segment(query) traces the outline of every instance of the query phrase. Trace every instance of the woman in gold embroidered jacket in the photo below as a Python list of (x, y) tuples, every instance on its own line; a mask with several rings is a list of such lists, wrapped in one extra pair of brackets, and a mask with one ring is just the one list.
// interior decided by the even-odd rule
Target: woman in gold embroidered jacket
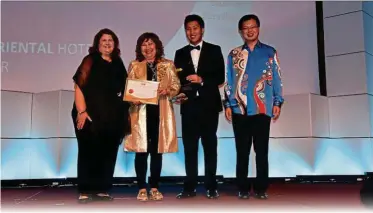
[(147, 165), (147, 160), (149, 153), (151, 157), (150, 168), (151, 175), (149, 197), (153, 200), (162, 200), (163, 196), (158, 190), (158, 184), (161, 172), (162, 164), (162, 153), (173, 153), (178, 151), (175, 116), (174, 113), (173, 105), (170, 99), (178, 94), (180, 87), (180, 82), (176, 74), (176, 70), (173, 61), (164, 58), (164, 51), (162, 43), (157, 35), (153, 33), (144, 33), (138, 38), (136, 48), (136, 60), (132, 61), (129, 66), (129, 70), (128, 79), (139, 79), (159, 82), (159, 105), (142, 104), (141, 102), (132, 103), (129, 110), (131, 122), (131, 134), (125, 138), (124, 145), (125, 151), (136, 152), (135, 161), (135, 167), (139, 191), (137, 199), (141, 201), (145, 201), (149, 199), (147, 191), (146, 179)]

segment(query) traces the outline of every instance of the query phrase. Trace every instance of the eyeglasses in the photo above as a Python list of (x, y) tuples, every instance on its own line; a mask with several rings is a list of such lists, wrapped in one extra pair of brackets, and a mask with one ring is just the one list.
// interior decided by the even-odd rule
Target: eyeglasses
[(243, 26), (242, 31), (245, 31), (254, 30), (258, 28), (258, 26), (252, 26), (248, 27), (244, 27)]

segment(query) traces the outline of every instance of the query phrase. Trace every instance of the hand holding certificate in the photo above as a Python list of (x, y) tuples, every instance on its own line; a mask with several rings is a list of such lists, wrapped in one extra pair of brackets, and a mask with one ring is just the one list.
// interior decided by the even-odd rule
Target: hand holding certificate
[(159, 82), (155, 81), (139, 80), (131, 79), (127, 79), (126, 87), (124, 97), (123, 95), (123, 100), (133, 102), (140, 102), (145, 104), (149, 104), (158, 105), (158, 100), (159, 96), (158, 90), (159, 86)]

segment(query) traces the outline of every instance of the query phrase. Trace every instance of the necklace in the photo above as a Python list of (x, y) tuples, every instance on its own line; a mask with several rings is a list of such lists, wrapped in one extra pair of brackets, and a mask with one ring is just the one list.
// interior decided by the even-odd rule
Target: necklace
[(156, 81), (157, 79), (157, 73), (156, 66), (154, 62), (153, 63), (147, 62), (148, 67), (149, 67), (152, 72), (152, 81)]

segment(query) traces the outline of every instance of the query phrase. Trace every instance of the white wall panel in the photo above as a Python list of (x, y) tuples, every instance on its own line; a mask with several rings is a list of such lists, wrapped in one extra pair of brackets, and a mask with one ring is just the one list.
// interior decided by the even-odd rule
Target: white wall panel
[(343, 55), (328, 57), (326, 59), (326, 70), (327, 90), (328, 96), (350, 95), (353, 94), (363, 94), (368, 92), (367, 82), (366, 77), (367, 77), (366, 62), (366, 54), (367, 53), (363, 52), (358, 53)]
[(362, 2), (360, 1), (337, 1), (339, 2), (333, 1), (324, 1), (323, 4), (323, 12), (324, 18), (327, 17), (339, 15), (354, 12), (363, 10), (362, 9)]
[(32, 97), (31, 93), (18, 92), (8, 91), (1, 91), (1, 138), (26, 138), (30, 137), (31, 125), (32, 113), (31, 115)]
[(373, 111), (370, 111), (369, 100), (369, 95), (354, 95), (353, 96), (349, 96), (329, 97), (329, 103), (330, 125), (330, 136), (334, 138), (345, 137), (372, 137), (370, 115)]
[(361, 11), (359, 12), (351, 13), (344, 15), (328, 18), (324, 19), (324, 26), (325, 52), (326, 56), (338, 55), (343, 54), (351, 53), (360, 52), (365, 50), (364, 42), (363, 17), (363, 12)]
[(282, 108), (281, 116), (280, 116), (279, 120), (271, 124), (271, 132), (270, 136), (278, 138), (285, 137), (329, 137), (328, 114), (328, 102), (326, 98), (318, 95), (308, 94), (301, 94), (299, 95), (293, 95), (285, 96), (285, 103)]

